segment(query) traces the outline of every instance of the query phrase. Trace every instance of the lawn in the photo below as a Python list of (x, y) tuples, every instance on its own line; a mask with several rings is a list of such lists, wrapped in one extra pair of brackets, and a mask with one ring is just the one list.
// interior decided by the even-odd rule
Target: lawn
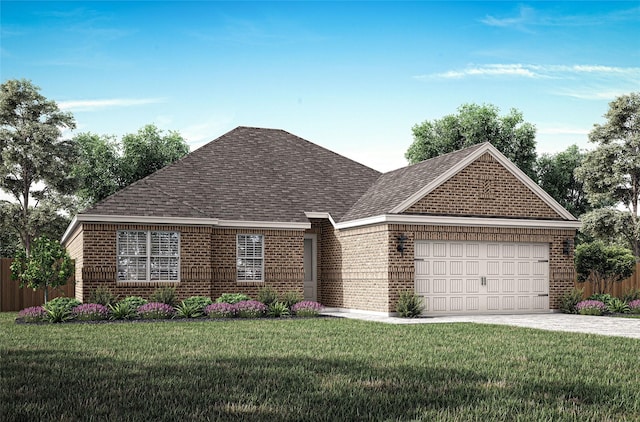
[(597, 421), (640, 420), (640, 342), (633, 339), (540, 331), (502, 326), (463, 324), (391, 325), (343, 319), (237, 320), (218, 322), (168, 322), (103, 324), (15, 325), (15, 313), (0, 314), (0, 420), (241, 420), (245, 421), (430, 420), (566, 420)]

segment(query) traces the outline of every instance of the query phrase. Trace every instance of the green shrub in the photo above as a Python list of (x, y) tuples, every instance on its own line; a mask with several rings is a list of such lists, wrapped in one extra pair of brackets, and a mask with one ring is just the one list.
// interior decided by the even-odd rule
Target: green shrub
[(110, 318), (116, 320), (124, 320), (133, 319), (138, 316), (137, 311), (137, 306), (132, 305), (133, 301), (126, 301), (124, 300), (114, 305), (108, 305), (111, 312)]
[(258, 290), (257, 300), (267, 306), (267, 307), (272, 304), (278, 301), (278, 295), (276, 291), (272, 288), (268, 286), (262, 288)]
[(640, 299), (640, 289), (636, 289), (632, 288), (623, 293), (623, 294), (620, 299), (624, 301), (624, 302), (629, 303), (635, 300), (636, 300)]
[(630, 312), (630, 308), (628, 304), (622, 300), (614, 297), (610, 299), (609, 303), (607, 303), (607, 308), (608, 312), (613, 313), (628, 313)]
[(175, 307), (175, 312), (176, 310), (175, 316), (179, 318), (196, 318), (200, 317), (204, 315), (203, 308), (197, 303), (192, 301), (190, 302), (183, 301)]
[(283, 294), (281, 302), (285, 304), (287, 308), (291, 309), (293, 305), (303, 301), (304, 300), (301, 294), (296, 291), (288, 291)]
[(577, 314), (577, 311), (575, 307), (582, 299), (583, 294), (584, 290), (575, 288), (570, 291), (563, 294), (560, 299), (560, 311), (564, 313), (573, 314)]
[(94, 290), (90, 297), (90, 303), (99, 304), (105, 306), (113, 305), (117, 302), (117, 298), (107, 287), (101, 286)]
[(73, 318), (71, 309), (63, 306), (57, 306), (59, 307), (54, 307), (50, 309), (45, 309), (47, 313), (47, 320), (52, 323), (57, 323), (64, 322)]
[(599, 301), (603, 303), (607, 306), (608, 306), (610, 302), (613, 298), (613, 296), (609, 294), (601, 294), (595, 293), (588, 297), (586, 300)]
[(279, 317), (286, 316), (290, 315), (290, 311), (288, 307), (285, 303), (276, 301), (268, 305), (267, 314), (268, 316), (273, 317)]
[(396, 309), (400, 317), (411, 318), (417, 317), (422, 313), (423, 307), (422, 303), (422, 299), (412, 291), (407, 290), (400, 293)]
[(145, 299), (141, 297), (137, 296), (127, 296), (117, 304), (126, 304), (130, 306), (134, 311), (136, 311), (138, 307), (139, 307), (149, 302)]
[(81, 302), (75, 298), (65, 297), (58, 297), (47, 302), (44, 306), (45, 310), (49, 311), (58, 312), (59, 310), (69, 312), (67, 313), (71, 314), (72, 309), (81, 304)]
[(196, 306), (199, 311), (203, 313), (205, 308), (209, 305), (213, 303), (213, 302), (210, 297), (200, 296), (191, 296), (183, 301), (185, 305), (192, 306)]
[(244, 294), (240, 293), (225, 293), (215, 300), (216, 303), (222, 303), (235, 304), (242, 301), (246, 301), (250, 300), (250, 297)]
[(177, 298), (176, 291), (175, 287), (162, 287), (155, 290), (150, 297), (150, 302), (153, 302), (166, 304), (172, 307), (177, 304)]

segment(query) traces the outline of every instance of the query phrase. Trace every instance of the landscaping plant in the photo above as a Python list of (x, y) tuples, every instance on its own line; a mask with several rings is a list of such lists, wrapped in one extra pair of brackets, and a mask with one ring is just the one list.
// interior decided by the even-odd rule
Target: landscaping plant
[(117, 299), (115, 295), (107, 288), (103, 286), (100, 286), (92, 292), (89, 302), (91, 303), (105, 305), (103, 306), (108, 306), (117, 303)]
[(267, 312), (267, 307), (262, 303), (258, 301), (252, 300), (242, 301), (235, 304), (234, 305), (236, 311), (236, 315), (240, 318), (258, 318), (263, 316)]
[(579, 314), (584, 315), (592, 315), (599, 316), (604, 314), (607, 310), (607, 306), (602, 301), (594, 300), (587, 300), (579, 302), (576, 306), (576, 309)]
[(177, 304), (177, 298), (176, 291), (175, 287), (162, 287), (157, 289), (151, 294), (150, 298), (150, 302), (164, 303), (172, 307)]
[(584, 290), (575, 288), (570, 291), (563, 294), (560, 299), (560, 311), (564, 313), (573, 314), (577, 313), (575, 307), (582, 299), (583, 294)]
[(203, 296), (192, 296), (184, 300), (185, 305), (194, 306), (202, 313), (204, 313), (204, 309), (209, 305), (213, 303), (211, 299), (211, 298)]
[(79, 305), (73, 308), (72, 313), (73, 318), (78, 320), (85, 321), (107, 320), (109, 317), (110, 312), (108, 307), (100, 304), (90, 303), (86, 304)]
[(234, 304), (242, 301), (246, 301), (251, 300), (250, 297), (244, 294), (240, 293), (225, 293), (220, 296), (220, 297), (216, 299), (216, 303), (223, 303)]
[(623, 293), (621, 297), (621, 298), (624, 302), (629, 303), (635, 300), (640, 299), (640, 289), (636, 289), (632, 288)]
[(290, 315), (290, 311), (285, 303), (276, 301), (268, 305), (267, 315), (270, 317), (281, 317)]
[(18, 313), (18, 318), (20, 318), (25, 322), (29, 323), (42, 322), (47, 320), (47, 311), (41, 306), (35, 306), (33, 307), (25, 308)]
[(141, 319), (169, 319), (173, 317), (175, 313), (175, 311), (173, 307), (167, 304), (158, 302), (150, 302), (139, 307), (138, 306), (137, 312)]
[(299, 302), (292, 306), (291, 311), (294, 314), (299, 317), (313, 317), (318, 316), (323, 307), (320, 303), (313, 301), (303, 301)]
[(210, 318), (230, 318), (234, 317), (236, 313), (236, 309), (234, 305), (223, 302), (218, 303), (214, 303), (206, 307), (204, 311), (206, 315)]
[(409, 318), (413, 318), (419, 316), (422, 312), (424, 308), (422, 304), (422, 299), (412, 291), (408, 290), (401, 292), (396, 306), (396, 310), (400, 317)]
[(267, 286), (262, 288), (258, 290), (257, 300), (267, 306), (267, 307), (278, 300), (278, 296), (277, 292), (272, 287)]
[(179, 318), (198, 318), (204, 314), (203, 309), (199, 304), (192, 301), (191, 302), (181, 301), (181, 303), (175, 307), (175, 312), (176, 310), (175, 316)]
[(292, 306), (304, 300), (302, 296), (299, 292), (295, 291), (287, 291), (282, 295), (282, 299), (281, 302), (282, 302), (291, 310)]
[(127, 296), (117, 304), (126, 304), (131, 307), (134, 311), (139, 307), (143, 305), (148, 303), (149, 302), (145, 299), (141, 297), (137, 296)]
[(613, 313), (629, 313), (630, 309), (628, 304), (620, 299), (618, 298), (612, 297), (606, 304), (608, 312)]
[(640, 314), (640, 299), (636, 299), (628, 303), (630, 313), (636, 314)]
[(109, 305), (110, 313), (110, 318), (116, 320), (126, 320), (138, 318), (137, 307), (133, 307), (132, 302), (122, 301), (113, 305)]
[(606, 245), (601, 241), (594, 241), (596, 242), (582, 244), (577, 247), (575, 251), (575, 263), (578, 282), (589, 282), (593, 284), (595, 293), (601, 294), (611, 291), (612, 284), (623, 280), (631, 276), (636, 266), (636, 258), (630, 250), (615, 245), (611, 246)]

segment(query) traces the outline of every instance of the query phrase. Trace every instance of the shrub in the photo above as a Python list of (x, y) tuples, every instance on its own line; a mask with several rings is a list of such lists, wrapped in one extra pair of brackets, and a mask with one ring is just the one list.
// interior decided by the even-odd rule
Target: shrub
[(200, 312), (203, 313), (205, 308), (209, 305), (213, 303), (211, 299), (212, 298), (201, 296), (191, 296), (183, 301), (184, 303), (185, 304), (189, 306), (193, 305), (197, 307)]
[(133, 308), (132, 302), (122, 301), (114, 305), (109, 305), (111, 319), (120, 320), (124, 320), (133, 319), (138, 316), (137, 311), (137, 307)]
[(258, 290), (257, 300), (262, 303), (268, 307), (270, 305), (274, 303), (278, 300), (278, 295), (276, 291), (272, 288), (267, 286), (262, 288)]
[(615, 313), (628, 313), (630, 310), (629, 305), (625, 302), (618, 298), (613, 298), (609, 299), (611, 300), (606, 304), (608, 312)]
[(279, 317), (291, 315), (289, 309), (285, 303), (276, 301), (272, 303), (268, 306), (267, 315), (271, 317)]
[(64, 322), (72, 318), (72, 311), (66, 307), (60, 306), (58, 307), (54, 307), (50, 309), (45, 308), (47, 315), (47, 320), (52, 323), (59, 323)]
[(316, 317), (323, 308), (323, 307), (320, 303), (313, 301), (302, 301), (297, 303), (291, 307), (291, 311), (297, 316), (302, 317)]
[(560, 299), (560, 311), (564, 313), (574, 314), (578, 313), (575, 307), (582, 299), (583, 291), (584, 290), (575, 288), (570, 291), (563, 294)]
[(216, 298), (216, 303), (222, 303), (235, 304), (242, 301), (249, 301), (250, 297), (244, 294), (240, 293), (223, 293), (217, 300)]
[(400, 317), (409, 318), (413, 318), (418, 316), (422, 313), (423, 309), (422, 300), (420, 296), (416, 295), (413, 291), (408, 290), (406, 291), (400, 292), (399, 298), (396, 306), (396, 310)]
[(90, 297), (90, 303), (99, 304), (106, 306), (116, 304), (117, 300), (115, 296), (108, 288), (102, 286), (94, 290)]
[(44, 305), (45, 310), (50, 311), (57, 312), (58, 310), (63, 311), (67, 311), (65, 312), (71, 313), (72, 309), (81, 304), (81, 302), (75, 298), (63, 297), (59, 297), (54, 299), (53, 299), (48, 302)]
[(613, 296), (609, 294), (599, 293), (595, 293), (588, 297), (587, 300), (593, 300), (602, 302), (606, 305), (608, 305), (613, 298)]
[(257, 318), (262, 316), (266, 313), (267, 309), (266, 305), (258, 301), (252, 300), (248, 300), (244, 301), (241, 301), (233, 305), (235, 306), (237, 316), (241, 318)]
[(632, 289), (627, 290), (621, 297), (622, 300), (627, 303), (640, 299), (640, 289), (636, 289), (630, 288)]
[(101, 304), (91, 303), (76, 306), (72, 312), (74, 318), (80, 320), (86, 321), (93, 320), (106, 320), (109, 316), (109, 308)]
[(602, 301), (594, 300), (587, 300), (579, 302), (576, 306), (576, 309), (580, 315), (602, 315), (607, 310), (607, 306)]
[(148, 302), (147, 300), (141, 297), (137, 296), (127, 296), (117, 304), (125, 304), (131, 307), (134, 311), (141, 306), (147, 304)]
[(204, 310), (205, 314), (210, 318), (233, 318), (236, 314), (236, 310), (234, 305), (223, 302), (218, 303), (214, 303), (207, 306)]
[(177, 300), (176, 291), (175, 287), (162, 287), (155, 290), (150, 297), (150, 302), (163, 303), (168, 305), (172, 307), (177, 304)]
[(142, 305), (137, 310), (138, 315), (143, 319), (169, 319), (173, 317), (175, 312), (174, 308), (168, 304), (157, 302), (149, 302), (149, 303)]
[(22, 319), (24, 322), (33, 323), (38, 322), (42, 322), (47, 320), (47, 311), (41, 306), (35, 306), (33, 307), (25, 308), (18, 313), (18, 317)]
[(181, 318), (197, 318), (203, 315), (203, 308), (199, 306), (199, 304), (195, 302), (191, 301), (191, 302), (182, 301), (180, 304), (175, 307), (176, 315), (174, 316)]
[(283, 294), (281, 302), (283, 303), (291, 310), (292, 306), (304, 300), (302, 296), (298, 292), (294, 291), (288, 291)]
[(629, 308), (631, 313), (636, 314), (640, 314), (640, 299), (636, 299), (628, 303)]

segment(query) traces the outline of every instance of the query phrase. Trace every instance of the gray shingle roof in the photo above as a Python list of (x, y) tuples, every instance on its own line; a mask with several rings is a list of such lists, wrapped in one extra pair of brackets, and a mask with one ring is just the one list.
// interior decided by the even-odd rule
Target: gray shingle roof
[(424, 187), (436, 179), (452, 167), (485, 144), (478, 144), (468, 148), (443, 155), (381, 175), (378, 179), (351, 208), (346, 214), (341, 217), (340, 221), (347, 221), (390, 213), (392, 209), (397, 206)]
[(335, 220), (340, 220), (349, 209), (379, 177), (381, 173), (282, 130), (245, 127), (238, 127), (196, 150), (177, 162), (164, 168), (116, 193), (83, 212), (89, 215), (214, 218), (225, 220), (307, 222), (304, 212), (329, 212)]

